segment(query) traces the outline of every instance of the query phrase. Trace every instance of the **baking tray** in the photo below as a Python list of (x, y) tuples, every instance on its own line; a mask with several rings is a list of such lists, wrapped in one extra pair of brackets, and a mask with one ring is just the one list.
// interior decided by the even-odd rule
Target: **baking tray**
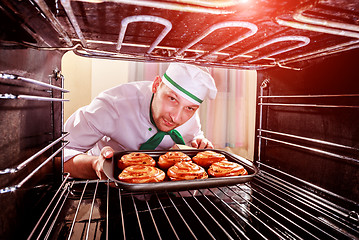
[(149, 155), (157, 161), (158, 161), (159, 157), (167, 152), (174, 151), (183, 152), (192, 158), (199, 152), (209, 150), (209, 149), (198, 149), (192, 150), (167, 150), (159, 151), (155, 150), (151, 151), (144, 150), (136, 151), (129, 151), (115, 152), (113, 157), (105, 161), (103, 166), (104, 172), (108, 178), (114, 182), (116, 186), (122, 189), (133, 192), (144, 191), (177, 191), (194, 189), (209, 188), (216, 187), (233, 185), (247, 182), (252, 180), (254, 176), (258, 173), (258, 169), (251, 161), (231, 153), (222, 150), (210, 149), (212, 151), (220, 153), (226, 156), (226, 158), (230, 161), (236, 162), (242, 165), (247, 171), (249, 175), (226, 177), (210, 177), (207, 179), (201, 179), (177, 181), (172, 181), (168, 180), (163, 182), (153, 183), (128, 183), (120, 181), (117, 177), (121, 171), (117, 166), (117, 161), (124, 155), (133, 152), (142, 152)]

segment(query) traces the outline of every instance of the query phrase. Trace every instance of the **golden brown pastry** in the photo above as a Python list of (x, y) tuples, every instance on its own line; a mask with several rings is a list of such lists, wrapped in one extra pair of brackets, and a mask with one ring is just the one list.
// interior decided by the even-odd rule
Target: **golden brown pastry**
[(133, 165), (126, 168), (120, 173), (118, 177), (120, 181), (123, 181), (129, 183), (145, 183), (158, 182), (162, 182), (165, 178), (165, 174), (162, 170), (152, 166), (142, 165)]
[(204, 179), (208, 178), (208, 176), (204, 169), (198, 165), (192, 162), (187, 162), (183, 161), (177, 163), (173, 166), (168, 169), (167, 174), (169, 178), (173, 181), (186, 180), (200, 179)]
[(182, 152), (168, 152), (165, 154), (160, 156), (158, 162), (158, 166), (162, 169), (167, 169), (175, 164), (175, 163), (183, 161), (192, 161), (190, 157), (184, 153)]
[(209, 168), (208, 170), (208, 174), (211, 176), (216, 177), (224, 177), (233, 176), (246, 175), (248, 174), (245, 168), (241, 165), (237, 163), (228, 161), (229, 160), (221, 160), (223, 161), (213, 163)]
[(135, 152), (128, 154), (122, 156), (120, 160), (118, 162), (118, 168), (122, 170), (129, 166), (136, 165), (142, 165), (155, 166), (156, 162), (155, 161), (152, 157), (145, 153)]
[(201, 151), (203, 152), (198, 152), (192, 159), (195, 163), (203, 167), (208, 168), (209, 166), (215, 162), (218, 162), (223, 160), (227, 158), (222, 154), (212, 151)]

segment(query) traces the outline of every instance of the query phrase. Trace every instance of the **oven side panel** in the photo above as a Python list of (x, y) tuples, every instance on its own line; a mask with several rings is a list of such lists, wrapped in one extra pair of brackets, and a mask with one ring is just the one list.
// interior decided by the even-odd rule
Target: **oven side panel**
[[(61, 58), (63, 53), (55, 51), (42, 51), (34, 49), (13, 46), (12, 48), (0, 48), (0, 92), (1, 96), (0, 103), (0, 156), (0, 206), (3, 206), (0, 216), (0, 238), (5, 239), (27, 236), (20, 235), (27, 233), (33, 224), (33, 218), (38, 220), (39, 216), (33, 216), (33, 211), (45, 198), (46, 192), (54, 185), (54, 181), (60, 180), (61, 170), (61, 161), (56, 162), (50, 156), (62, 146), (61, 142), (51, 147), (38, 156), (36, 154), (61, 137), (62, 133), (62, 102), (40, 100), (36, 99), (26, 99), (26, 96), (44, 97), (54, 99), (61, 99), (63, 95), (62, 91), (41, 86), (41, 82), (62, 88), (62, 80), (53, 73), (60, 70)], [(40, 85), (26, 81), (28, 79), (38, 81)]]
[[(359, 127), (358, 123), (359, 115), (359, 75), (357, 59), (359, 55), (359, 51), (357, 50), (323, 60), (319, 59), (315, 65), (299, 71), (284, 69), (275, 69), (258, 72), (258, 87), (262, 84), (264, 80), (269, 80), (268, 86), (262, 85), (263, 95), (272, 97), (258, 97), (257, 112), (262, 108), (262, 126), (260, 126), (260, 114), (257, 114), (257, 130), (258, 137), (257, 144), (256, 159), (261, 168), (280, 176), (292, 179), (299, 178), (314, 185), (354, 201), (359, 202), (359, 149)], [(259, 87), (257, 96), (261, 95), (261, 87)]]

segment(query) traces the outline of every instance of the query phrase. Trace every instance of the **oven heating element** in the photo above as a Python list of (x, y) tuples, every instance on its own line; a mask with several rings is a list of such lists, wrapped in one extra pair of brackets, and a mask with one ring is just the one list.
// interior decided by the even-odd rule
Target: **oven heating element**
[[(141, 61), (177, 61), (212, 66), (242, 69), (262, 69), (278, 67), (297, 69), (295, 64), (304, 60), (314, 59), (327, 55), (359, 48), (359, 40), (358, 25), (335, 20), (339, 18), (354, 21), (358, 17), (354, 11), (343, 9), (338, 6), (333, 7), (331, 1), (321, 1), (315, 4), (309, 2), (291, 12), (290, 16), (286, 15), (275, 17), (276, 26), (273, 26), (272, 19), (265, 18), (261, 20), (259, 16), (254, 16), (253, 22), (236, 20), (243, 13), (232, 7), (238, 4), (234, 1), (216, 2), (207, 4), (196, 1), (184, 1), (194, 6), (183, 3), (158, 2), (153, 0), (149, 1), (106, 1), (106, 4), (101, 1), (79, 0), (74, 1), (62, 0), (56, 5), (56, 14), (51, 9), (51, 5), (44, 0), (34, 0), (40, 13), (51, 25), (62, 41), (61, 45), (50, 44), (33, 30), (36, 26), (24, 26), (25, 30), (36, 40), (37, 44), (24, 42), (24, 46), (46, 50), (64, 50), (73, 51), (80, 56)], [(193, 32), (186, 26), (180, 26), (183, 22), (171, 19), (167, 16), (154, 16), (151, 7), (156, 7), (162, 10), (168, 7), (167, 11), (183, 10), (182, 14), (187, 14), (195, 19), (197, 14), (211, 14), (216, 17), (225, 14), (231, 15), (233, 19), (214, 22), (211, 17), (203, 23), (203, 29)], [(111, 15), (108, 9), (127, 4), (138, 7), (144, 14), (118, 16), (115, 20), (101, 22), (102, 16), (97, 16), (94, 21), (92, 17), (98, 15)], [(136, 40), (132, 35), (133, 29), (140, 24), (147, 24), (152, 27), (163, 28), (151, 42), (147, 38)], [(236, 36), (226, 39), (224, 43), (212, 44), (207, 43), (218, 31), (222, 31), (222, 36), (230, 36), (234, 29), (241, 30)], [(179, 39), (172, 39), (176, 33), (193, 36), (193, 38), (182, 40), (180, 47), (172, 44)], [(92, 22), (96, 25), (102, 25), (104, 29), (109, 29), (101, 33), (101, 29), (94, 31), (92, 25), (87, 22)], [(277, 32), (269, 33), (265, 30), (266, 26), (273, 28), (281, 27)], [(294, 34), (291, 29), (303, 30), (300, 35)], [(120, 22), (117, 26), (107, 25), (111, 21)], [(87, 9), (82, 15), (78, 14), (79, 9)], [(327, 19), (335, 19), (331, 20), (322, 19), (323, 12)], [(339, 38), (334, 40), (333, 35)], [(208, 20), (213, 23), (207, 24)]]

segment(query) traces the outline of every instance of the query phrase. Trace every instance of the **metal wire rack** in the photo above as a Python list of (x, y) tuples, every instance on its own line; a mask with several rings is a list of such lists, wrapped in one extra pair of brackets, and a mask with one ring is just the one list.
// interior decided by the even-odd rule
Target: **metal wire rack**
[(30, 235), (28, 239), (358, 239), (358, 215), (353, 209), (356, 204), (348, 202), (339, 204), (326, 200), (327, 195), (319, 195), (262, 171), (252, 182), (233, 186), (175, 192), (154, 192), (130, 193), (109, 186), (109, 181), (74, 181), (67, 178), (60, 187), (41, 218)]

